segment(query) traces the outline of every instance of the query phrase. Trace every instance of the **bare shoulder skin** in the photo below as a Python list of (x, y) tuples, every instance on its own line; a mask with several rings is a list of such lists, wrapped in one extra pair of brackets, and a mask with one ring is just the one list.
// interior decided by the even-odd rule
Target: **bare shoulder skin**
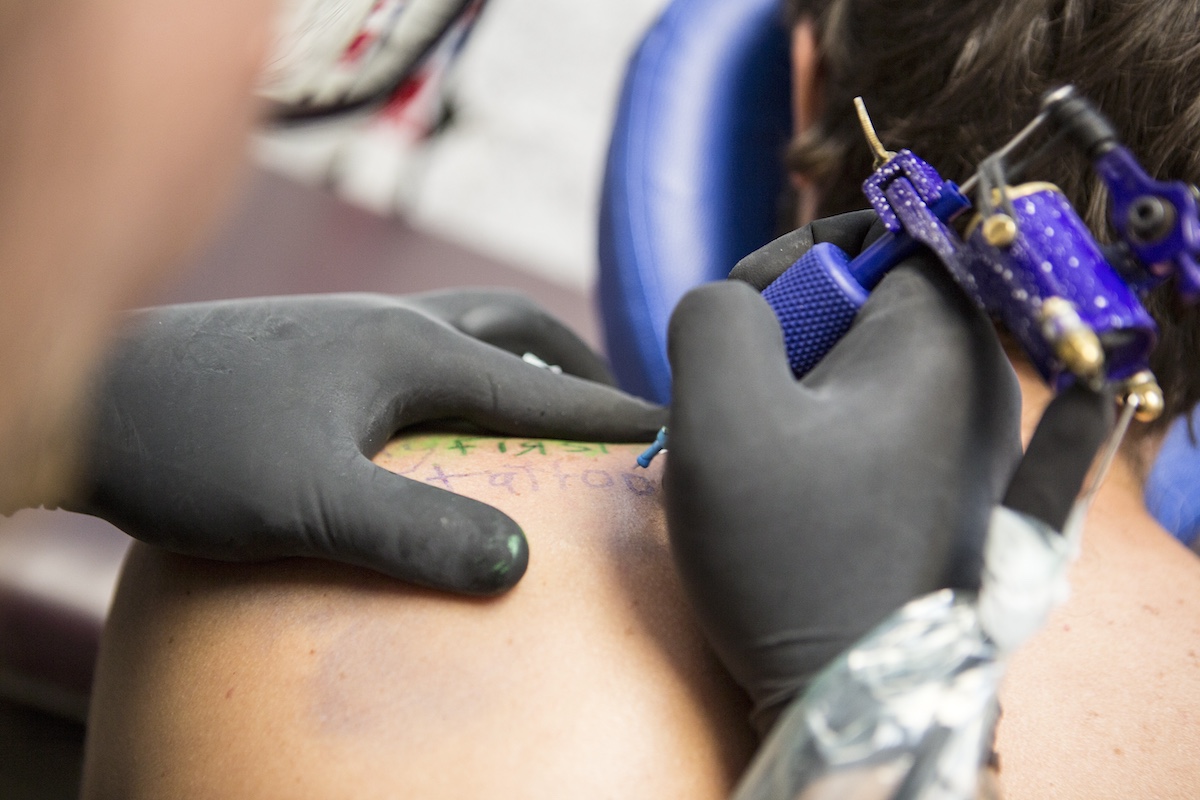
[[(1200, 559), (1163, 531), (1144, 509), (1141, 485), (1128, 463), (1118, 458), (1092, 510), (1085, 531), (1081, 556), (1070, 573), (1072, 597), (1050, 620), (1045, 629), (1015, 656), (1001, 697), (1003, 714), (998, 735), (1001, 783), (1007, 798), (1195, 798), (1200, 792)], [(1027, 436), (1049, 396), (1034, 377), (1018, 366), (1023, 388)]]
[[(473, 601), (405, 587), (368, 572), (319, 562), (237, 565), (189, 560), (138, 547), (127, 567), (103, 649), (96, 683), (86, 769), (86, 797), (293, 796), (518, 796), (725, 797), (754, 749), (741, 696), (709, 654), (691, 621), (671, 567), (659, 502), (659, 473), (632, 469), (636, 447), (478, 439), (420, 437), (392, 444), (377, 460), (391, 469), (491, 502), (517, 518), (531, 538), (530, 571), (515, 591), (494, 601)], [(1140, 485), (1129, 466), (1118, 461), (1090, 517), (1081, 558), (1072, 570), (1072, 598), (1014, 661), (1002, 695), (1003, 716), (998, 736), (1000, 781), (1007, 798), (1195, 797), (1200, 772), (1200, 561), (1155, 525), (1142, 508)], [(1033, 384), (1025, 386), (1031, 425), (1044, 398)]]
[(87, 755), (84, 797), (622, 797), (725, 797), (754, 748), (743, 697), (709, 653), (687, 612), (670, 561), (660, 503), (660, 471), (634, 469), (637, 447), (448, 437), (420, 437), (394, 442), (376, 460), (388, 469), (492, 503), (518, 520), (530, 539), (529, 571), (515, 590), (496, 600), (470, 600), (407, 587), (367, 571), (309, 560), (243, 565), (198, 561), (138, 546), (126, 566), (97, 671)]

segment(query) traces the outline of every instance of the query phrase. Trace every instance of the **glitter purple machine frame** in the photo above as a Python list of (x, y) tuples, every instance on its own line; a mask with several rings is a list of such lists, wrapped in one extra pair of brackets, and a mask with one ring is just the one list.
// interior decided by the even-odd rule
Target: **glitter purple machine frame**
[[(1020, 343), (1046, 382), (1059, 391), (1079, 379), (1093, 386), (1114, 383), (1121, 398), (1134, 398), (1139, 419), (1150, 420), (1162, 412), (1162, 394), (1147, 362), (1157, 338), (1157, 327), (1139, 300), (1139, 295), (1170, 279), (1186, 303), (1200, 299), (1200, 226), (1196, 188), (1180, 181), (1162, 182), (1152, 179), (1118, 140), (1110, 123), (1069, 85), (1046, 94), (1035, 119), (998, 151), (985, 159), (961, 189), (910, 151), (887, 152), (878, 141), (859, 101), (860, 118), (877, 157), (877, 166), (862, 188), (887, 231), (853, 260), (834, 244), (818, 243), (763, 292), (783, 325), (789, 360), (796, 377), (804, 375), (846, 333), (870, 291), (889, 270), (924, 245), (934, 252), (974, 302), (1003, 324)], [(1109, 218), (1116, 243), (1101, 247), (1058, 188), (1042, 181), (1011, 185), (1025, 165), (1066, 141), (1085, 155), (1111, 194)], [(1043, 127), (1051, 134), (1033, 155), (1009, 170), (1008, 158)]]

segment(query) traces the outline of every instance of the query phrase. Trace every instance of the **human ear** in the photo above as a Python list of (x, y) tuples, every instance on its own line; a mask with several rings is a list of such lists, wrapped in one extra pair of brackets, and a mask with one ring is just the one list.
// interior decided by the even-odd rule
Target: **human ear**
[[(792, 29), (791, 38), (793, 136), (799, 136), (813, 126), (822, 108), (822, 87), (821, 60), (815, 22), (810, 16), (802, 16)], [(796, 208), (798, 224), (803, 225), (815, 218), (819, 198), (815, 183), (811, 177), (794, 171), (789, 177), (797, 195)]]
[(794, 133), (798, 134), (808, 129), (814, 122), (821, 109), (821, 78), (820, 71), (821, 61), (815, 23), (811, 17), (805, 16), (800, 18), (792, 30), (791, 38), (792, 86), (793, 116)]

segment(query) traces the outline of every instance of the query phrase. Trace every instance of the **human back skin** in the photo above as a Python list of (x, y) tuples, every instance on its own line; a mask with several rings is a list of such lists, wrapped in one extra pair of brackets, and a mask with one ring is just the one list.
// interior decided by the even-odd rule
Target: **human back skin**
[[(632, 468), (639, 447), (420, 435), (392, 443), (376, 460), (384, 466), (491, 503), (515, 517), (531, 539), (529, 572), (513, 591), (495, 600), (465, 599), (409, 587), (364, 570), (303, 560), (244, 565), (189, 559), (137, 544), (127, 565), (101, 649), (90, 718), (84, 797), (726, 797), (754, 749), (745, 701), (703, 645), (670, 566), (660, 506), (660, 457), (648, 472)], [(1071, 571), (1072, 597), (1014, 660), (1001, 699), (997, 776), (1006, 798), (1191, 798), (1200, 784), (1200, 562), (1153, 523), (1142, 507), (1140, 484), (1124, 459), (1117, 462), (1088, 520), (1081, 558)], [(1026, 397), (1023, 428), (1028, 436), (1049, 395), (1028, 369), (1017, 369)]]
[(514, 590), (494, 600), (465, 599), (406, 586), (367, 571), (318, 561), (294, 560), (248, 565), (196, 560), (137, 545), (128, 560), (103, 643), (91, 710), (83, 795), (90, 798), (191, 797), (726, 797), (754, 749), (745, 699), (711, 655), (692, 621), (673, 573), (661, 511), (660, 467), (635, 469), (636, 446), (420, 435), (395, 441), (375, 459), (387, 469), (493, 504), (516, 519), (530, 539), (528, 574)]
[[(1200, 559), (1162, 529), (1146, 511), (1136, 458), (1129, 452), (1116, 459), (1087, 516), (1079, 557), (1069, 572), (1070, 598), (1014, 656), (1000, 695), (1002, 715), (997, 733), (1000, 785), (1007, 800), (1162, 798), (1192, 799), (1200, 795)], [(1023, 393), (1022, 430), (1026, 442), (1051, 395), (1029, 364), (1020, 360), (1014, 364)]]

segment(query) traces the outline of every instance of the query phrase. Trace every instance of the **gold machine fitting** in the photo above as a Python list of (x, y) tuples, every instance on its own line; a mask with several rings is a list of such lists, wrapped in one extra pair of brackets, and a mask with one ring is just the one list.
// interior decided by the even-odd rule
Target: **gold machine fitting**
[(1117, 396), (1122, 404), (1133, 403), (1136, 409), (1134, 416), (1140, 422), (1151, 422), (1158, 418), (1163, 412), (1165, 403), (1163, 393), (1153, 373), (1147, 370), (1143, 370), (1130, 377), (1119, 386)]
[(1070, 301), (1060, 297), (1051, 297), (1044, 300), (1041, 307), (1040, 318), (1043, 334), (1067, 369), (1080, 378), (1092, 384), (1102, 380), (1105, 357), (1102, 345), (1095, 331), (1083, 321)]
[(986, 218), (982, 224), (982, 234), (986, 242), (995, 247), (1007, 247), (1016, 239), (1017, 227), (1015, 220), (1007, 214), (998, 212)]

